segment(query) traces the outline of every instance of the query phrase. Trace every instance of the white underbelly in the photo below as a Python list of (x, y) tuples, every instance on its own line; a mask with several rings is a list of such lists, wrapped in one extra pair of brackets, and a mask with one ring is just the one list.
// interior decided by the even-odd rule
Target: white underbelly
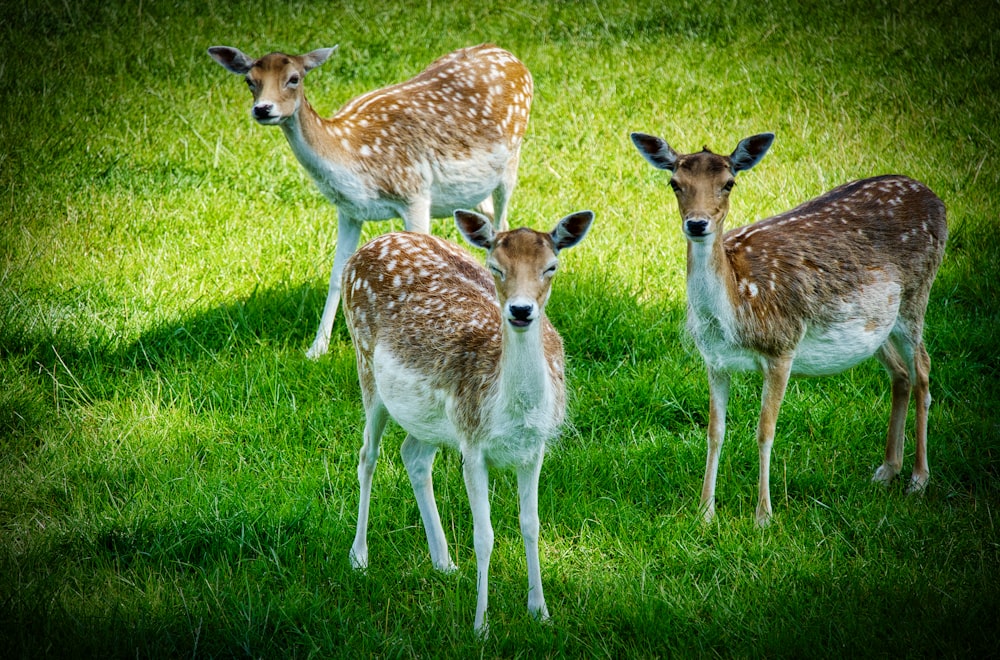
[(459, 448), (459, 435), (447, 412), (448, 396), (443, 390), (433, 387), (429, 379), (416, 371), (404, 366), (388, 351), (377, 345), (373, 355), (374, 373), (377, 391), (390, 415), (407, 433), (424, 442)]
[(871, 357), (886, 341), (891, 330), (891, 325), (872, 325), (870, 319), (856, 318), (819, 329), (809, 328), (796, 350), (791, 372), (796, 375), (811, 376), (820, 376), (836, 374), (846, 370)]
[[(872, 356), (887, 340), (897, 322), (900, 297), (900, 285), (890, 280), (879, 280), (861, 288), (852, 299), (827, 308), (824, 321), (806, 321), (804, 333), (795, 348), (791, 370), (793, 375), (810, 376), (832, 375), (846, 370)], [(732, 338), (738, 335), (734, 329), (725, 330), (719, 320), (703, 317), (697, 317), (688, 324), (709, 367), (729, 371), (761, 371), (764, 365), (764, 356), (742, 346)]]
[(792, 368), (792, 374), (815, 376), (836, 374), (852, 367), (873, 355), (886, 341), (897, 322), (901, 288), (898, 283), (887, 278), (875, 280), (860, 288), (849, 301), (844, 301), (833, 311), (828, 322), (809, 324), (797, 348)]
[(506, 154), (501, 158), (478, 158), (438, 163), (433, 166), (431, 190), (432, 216), (439, 217), (451, 215), (456, 208), (473, 208), (488, 197), (502, 182), (503, 166), (506, 161)]
[(339, 197), (335, 194), (326, 194), (329, 199), (338, 206), (338, 212), (345, 212), (355, 220), (368, 221), (378, 221), (401, 218), (401, 208), (398, 202), (372, 197), (365, 199), (361, 204), (355, 200)]

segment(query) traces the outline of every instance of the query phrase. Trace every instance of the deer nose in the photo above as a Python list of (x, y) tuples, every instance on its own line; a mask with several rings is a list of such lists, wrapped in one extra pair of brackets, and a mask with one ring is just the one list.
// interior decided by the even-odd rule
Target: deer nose
[(512, 304), (508, 306), (509, 314), (509, 321), (515, 328), (525, 328), (531, 323), (532, 319), (533, 305), (520, 305)]
[(685, 221), (686, 233), (692, 237), (702, 237), (706, 235), (709, 223), (707, 220), (699, 219), (691, 219)]
[(254, 105), (252, 111), (254, 119), (259, 120), (269, 119), (272, 115), (273, 105), (269, 103)]

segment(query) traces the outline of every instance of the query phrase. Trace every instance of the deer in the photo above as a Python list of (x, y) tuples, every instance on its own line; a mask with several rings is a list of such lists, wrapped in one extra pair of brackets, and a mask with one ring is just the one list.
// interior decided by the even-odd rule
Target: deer
[(431, 217), (449, 217), (455, 209), (472, 206), (492, 215), (495, 228), (506, 229), (509, 203), (517, 181), (520, 149), (526, 131), (533, 94), (533, 81), (527, 67), (510, 53), (489, 43), (443, 55), (412, 79), (355, 97), (329, 119), (319, 116), (305, 97), (304, 77), (327, 60), (338, 47), (317, 49), (300, 56), (274, 52), (255, 59), (232, 47), (214, 46), (207, 50), (213, 59), (232, 73), (244, 76), (254, 99), (250, 114), (260, 125), (279, 125), (296, 157), (324, 196), (337, 207), (337, 242), (326, 300), (315, 339), (306, 354), (314, 360), (327, 353), (340, 298), (340, 284), (344, 264), (358, 246), (363, 222), (401, 218), (407, 231), (429, 233)]
[(948, 233), (944, 203), (924, 184), (902, 175), (886, 175), (852, 181), (775, 216), (725, 231), (730, 195), (738, 173), (753, 168), (769, 150), (775, 134), (761, 133), (741, 140), (729, 156), (713, 153), (706, 147), (698, 153), (679, 154), (661, 138), (637, 132), (630, 137), (641, 155), (654, 167), (671, 172), (670, 185), (676, 196), (687, 246), (686, 280), (688, 329), (706, 365), (710, 393), (706, 467), (699, 505), (706, 522), (715, 516), (715, 491), (732, 373), (750, 371), (762, 372), (762, 399), (756, 434), (759, 457), (758, 500), (754, 518), (764, 527), (773, 517), (769, 486), (770, 458), (778, 416), (790, 376), (832, 376), (875, 356), (891, 379), (891, 407), (884, 459), (872, 479), (887, 486), (902, 469), (905, 425), (911, 392), (915, 389), (915, 459), (907, 492), (922, 493), (928, 483), (927, 434), (930, 360), (922, 336), (930, 290), (943, 257)]
[(400, 451), (420, 512), (434, 568), (446, 573), (455, 571), (434, 497), (432, 471), (437, 450), (447, 447), (460, 453), (463, 476), (472, 514), (477, 578), (477, 600), (473, 630), (487, 637), (488, 574), (494, 540), (489, 501), (489, 468), (513, 468), (517, 477), (520, 527), (527, 561), (529, 613), (541, 621), (549, 618), (541, 581), (539, 551), (538, 485), (546, 444), (557, 435), (566, 411), (563, 340), (544, 313), (561, 251), (580, 243), (595, 217), (587, 210), (563, 217), (548, 234), (525, 228), (496, 232), (488, 216), (461, 208), (453, 213), (459, 232), (472, 246), (486, 250), (486, 269), (461, 247), (432, 235), (408, 232), (385, 233), (364, 245), (347, 261), (343, 277), (344, 317), (354, 345), (365, 419), (358, 469), (360, 492), (356, 533), (349, 555), (354, 569), (367, 570), (369, 559), (367, 536), (372, 485), (383, 432), (390, 417), (407, 432)]

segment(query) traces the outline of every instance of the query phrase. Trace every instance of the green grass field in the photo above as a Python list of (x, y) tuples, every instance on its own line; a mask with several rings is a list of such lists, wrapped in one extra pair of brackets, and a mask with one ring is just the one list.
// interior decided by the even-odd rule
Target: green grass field
[[(3, 657), (326, 657), (987, 656), (1000, 651), (1000, 335), (1000, 204), (1000, 5), (996, 2), (695, 3), (687, 0), (586, 2), (304, 2), (0, 0), (0, 637)], [(470, 514), (456, 454), (440, 456), (435, 476), (438, 502), (459, 571), (446, 577), (433, 571), (393, 427), (375, 478), (368, 573), (352, 572), (348, 559), (357, 506), (356, 465), (363, 420), (350, 340), (340, 316), (327, 358), (305, 359), (323, 303), (335, 241), (336, 212), (310, 183), (278, 130), (253, 123), (246, 86), (207, 57), (208, 45), (232, 45), (254, 54), (341, 46), (305, 83), (313, 106), (328, 115), (353, 95), (412, 76), (441, 53), (488, 40), (510, 49), (531, 68), (537, 89), (510, 219), (543, 230), (571, 211), (592, 208), (598, 217), (586, 241), (565, 256), (548, 310), (565, 339), (570, 397), (569, 424), (544, 463), (540, 493), (542, 574), (552, 621), (544, 626), (529, 619), (514, 475), (494, 472), (490, 639), (474, 637), (475, 571)], [(696, 513), (705, 452), (708, 390), (700, 357), (684, 331), (684, 240), (666, 177), (645, 164), (627, 138), (633, 129), (661, 135), (680, 151), (728, 151), (749, 134), (773, 130), (776, 144), (734, 191), (730, 226), (774, 214), (850, 179), (895, 172), (922, 179), (946, 201), (952, 235), (932, 294), (924, 332), (933, 364), (929, 443), (931, 482), (923, 498), (869, 483), (882, 458), (889, 405), (888, 379), (874, 361), (832, 379), (794, 381), (784, 402), (772, 459), (773, 524), (755, 527), (759, 375), (735, 378), (719, 480), (717, 520), (704, 526)], [(368, 225), (365, 237), (402, 227), (398, 221)], [(451, 221), (441, 219), (433, 233), (458, 240)]]

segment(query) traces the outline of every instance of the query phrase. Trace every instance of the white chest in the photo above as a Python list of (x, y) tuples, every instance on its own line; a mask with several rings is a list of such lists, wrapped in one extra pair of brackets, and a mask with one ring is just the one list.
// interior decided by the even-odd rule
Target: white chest
[(687, 327), (704, 359), (710, 368), (725, 371), (744, 371), (759, 370), (763, 363), (759, 355), (741, 344), (738, 323), (724, 284), (716, 272), (708, 267), (709, 250), (703, 246), (692, 246), (696, 259), (692, 264), (692, 271), (687, 280), (688, 307), (687, 312)]
[(532, 462), (548, 440), (557, 435), (563, 412), (557, 410), (556, 399), (550, 388), (544, 388), (533, 396), (519, 397), (505, 397), (499, 393), (494, 396), (498, 399), (496, 407), (490, 406), (491, 413), (486, 425), (486, 441), (483, 446), (487, 460), (496, 466), (517, 465)]
[(733, 325), (725, 323), (731, 319), (722, 318), (700, 311), (696, 311), (689, 306), (687, 326), (703, 358), (711, 369), (723, 371), (756, 371), (762, 368), (763, 362), (759, 354), (742, 346), (735, 338)]

